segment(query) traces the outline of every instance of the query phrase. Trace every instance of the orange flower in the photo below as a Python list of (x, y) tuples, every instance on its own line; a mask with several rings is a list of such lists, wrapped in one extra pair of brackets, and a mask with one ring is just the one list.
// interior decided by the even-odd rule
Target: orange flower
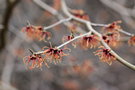
[(31, 25), (26, 27), (25, 26), (22, 30), (22, 31), (27, 33), (25, 34), (32, 39), (41, 41), (42, 40), (46, 39), (44, 38), (50, 39), (51, 35), (50, 32), (44, 31), (42, 26), (35, 26)]
[[(71, 35), (65, 36), (64, 36), (62, 40), (63, 42), (68, 41), (74, 38), (74, 35), (72, 33)], [(76, 42), (72, 42), (72, 45), (75, 49), (76, 46)]]
[(44, 53), (45, 57), (43, 57), (51, 62), (53, 61), (55, 64), (61, 62), (63, 56), (67, 56), (69, 54), (65, 54), (64, 51), (64, 50), (68, 49), (69, 50), (68, 48), (63, 49), (59, 49), (50, 47), (46, 47), (46, 46), (42, 49), (45, 49), (43, 55)]
[(89, 16), (82, 10), (71, 10), (70, 12), (75, 16), (81, 19), (88, 20), (89, 20)]
[(24, 57), (24, 59), (23, 60), (26, 65), (30, 70), (35, 68), (39, 68), (42, 69), (42, 64), (44, 63), (48, 68), (48, 64), (47, 64), (45, 59), (42, 58), (40, 54), (32, 54), (32, 55)]
[(109, 26), (104, 27), (103, 30), (105, 30), (107, 32), (115, 32), (119, 30), (120, 28), (121, 30), (121, 26), (117, 24), (120, 24), (122, 22), (120, 21), (116, 21), (110, 24), (107, 25)]
[(102, 49), (96, 51), (95, 54), (96, 55), (98, 55), (101, 61), (104, 62), (108, 63), (109, 65), (113, 64), (111, 63), (116, 60), (116, 57), (110, 53), (110, 50), (103, 47), (103, 46), (99, 47)]
[(129, 45), (135, 46), (135, 36), (132, 36), (128, 41)]
[(85, 36), (82, 38), (81, 39), (80, 41), (79, 39), (79, 43), (81, 46), (82, 47), (85, 49), (92, 48), (94, 48), (99, 45), (99, 37), (96, 35), (91, 35), (89, 36)]
[(119, 32), (110, 32), (112, 33), (108, 33), (102, 37), (105, 42), (110, 46), (111, 46), (115, 47), (118, 46), (118, 43), (120, 39), (120, 35)]

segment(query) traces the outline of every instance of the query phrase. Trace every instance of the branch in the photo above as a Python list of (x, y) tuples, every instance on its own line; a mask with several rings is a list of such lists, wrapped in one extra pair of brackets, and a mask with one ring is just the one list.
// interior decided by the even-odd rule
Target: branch
[[(56, 10), (42, 1), (40, 0), (33, 0), (33, 2), (43, 9), (46, 10), (53, 15), (54, 15), (60, 20), (65, 19), (65, 17), (58, 12), (56, 11), (58, 10)], [(71, 27), (73, 24), (69, 22), (64, 22), (63, 24), (68, 27)], [(85, 33), (85, 32), (82, 28), (78, 27), (75, 28), (81, 33)], [(69, 18), (70, 18), (70, 17), (69, 16)]]
[(6, 8), (4, 16), (3, 15), (3, 20), (2, 25), (3, 27), (0, 31), (0, 51), (5, 47), (6, 43), (6, 35), (9, 28), (8, 27), (9, 21), (12, 15), (13, 10), (14, 8), (20, 0), (13, 0), (15, 1), (10, 0), (6, 0), (7, 7)]
[(101, 42), (106, 48), (107, 49), (112, 50), (110, 52), (116, 57), (118, 61), (127, 67), (133, 70), (135, 70), (135, 65), (132, 64), (128, 62), (122, 58), (117, 54), (106, 44), (102, 38), (102, 35), (92, 28), (91, 23), (92, 22), (88, 21), (78, 18), (74, 16), (68, 12), (68, 9), (66, 5), (65, 0), (61, 0), (62, 7), (63, 11), (67, 16), (71, 17), (75, 20), (85, 24), (89, 30), (96, 34), (96, 35), (100, 37)]
[[(93, 23), (92, 23), (89, 21), (81, 19), (76, 17), (69, 13), (71, 12), (68, 11), (68, 7), (66, 5), (65, 0), (61, 0), (62, 9), (66, 16), (67, 16), (72, 19), (82, 23), (86, 25), (89, 31), (89, 32), (82, 35), (83, 36), (78, 36), (73, 39), (70, 40), (64, 43), (57, 47), (58, 48), (60, 48), (69, 43), (75, 40), (88, 34), (89, 33), (93, 32), (94, 33), (98, 36), (100, 37), (101, 42), (105, 47), (107, 49), (112, 50), (110, 52), (116, 57), (118, 61), (127, 67), (133, 70), (135, 70), (135, 66), (132, 64), (128, 62), (115, 53), (105, 42), (102, 38), (102, 35), (95, 30), (93, 29), (92, 25), (97, 25)], [(40, 0), (34, 0), (35, 3), (38, 4), (38, 5), (46, 10), (51, 13), (49, 8), (51, 8), (51, 9), (53, 8), (44, 3)], [(56, 11), (56, 13), (52, 13), (54, 15), (56, 15), (61, 21), (61, 18), (65, 18), (60, 14), (59, 15)], [(35, 54), (40, 54), (44, 52), (45, 51), (38, 51), (40, 52), (35, 52)], [(68, 26), (69, 25), (72, 23), (64, 23), (64, 25)], [(126, 33), (122, 31), (124, 33), (128, 35), (131, 35), (128, 33)], [(99, 24), (101, 26), (105, 26), (103, 24)], [(55, 11), (55, 10), (56, 9), (52, 10)], [(40, 5), (39, 3), (40, 1)]]
[(58, 25), (71, 20), (73, 18), (68, 17), (70, 18), (62, 19), (59, 21), (49, 26), (45, 27), (44, 26), (44, 30), (46, 30), (54, 27)]

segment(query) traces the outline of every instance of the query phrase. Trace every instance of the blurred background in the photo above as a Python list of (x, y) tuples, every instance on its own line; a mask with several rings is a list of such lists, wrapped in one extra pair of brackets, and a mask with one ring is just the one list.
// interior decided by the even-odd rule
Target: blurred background
[[(48, 13), (47, 11), (41, 8), (31, 0), (0, 0), (0, 79), (0, 90), (135, 90), (135, 72), (124, 66), (116, 61), (110, 67), (108, 64), (100, 62), (99, 58), (92, 53), (96, 50), (95, 49), (89, 50), (84, 50), (78, 47), (74, 49), (70, 44), (69, 46), (72, 50), (71, 54), (63, 59), (61, 63), (56, 65), (52, 64), (49, 64), (50, 68), (43, 66), (42, 72), (40, 69), (27, 70), (23, 62), (23, 57), (30, 54), (29, 49), (33, 49), (34, 51), (38, 51), (45, 46), (50, 46), (47, 42), (34, 41), (28, 38), (25, 34), (21, 32), (22, 27), (26, 26), (28, 21), (33, 25), (38, 25), (47, 26), (52, 24), (58, 21), (57, 17)], [(107, 24), (117, 20), (123, 20), (121, 25), (124, 30), (131, 33), (135, 33), (135, 0), (65, 0), (68, 6), (73, 9), (82, 9), (89, 15), (91, 22), (98, 23)], [(126, 60), (135, 65), (135, 48), (128, 45), (126, 40), (124, 39), (123, 43), (117, 48), (113, 48), (118, 54)], [(62, 43), (61, 38), (65, 35), (69, 35), (68, 28), (62, 24), (57, 27), (48, 30), (52, 33), (52, 37), (51, 41), (53, 46), (57, 46)], [(57, 9), (61, 14), (62, 12), (58, 7), (59, 5), (58, 0), (41, 0), (45, 3)], [(95, 29), (100, 30), (101, 28), (94, 27)]]

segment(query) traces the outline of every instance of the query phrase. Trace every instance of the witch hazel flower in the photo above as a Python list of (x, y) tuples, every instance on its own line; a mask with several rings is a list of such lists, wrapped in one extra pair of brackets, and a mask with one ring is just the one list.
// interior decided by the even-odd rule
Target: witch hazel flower
[(52, 63), (56, 64), (61, 62), (63, 57), (66, 56), (70, 55), (68, 54), (67, 54), (63, 51), (67, 50), (70, 51), (70, 49), (65, 47), (66, 48), (60, 49), (56, 47), (52, 48), (54, 47), (48, 47), (46, 46), (42, 49), (44, 49), (43, 54), (45, 59), (49, 61), (50, 63), (54, 62)]
[(120, 19), (119, 21), (116, 21), (112, 23), (107, 25), (108, 26), (103, 27), (103, 30), (106, 32), (119, 32), (117, 31), (121, 29), (121, 26), (119, 24), (121, 23)]
[(27, 68), (31, 70), (35, 68), (40, 68), (41, 70), (44, 63), (47, 67), (49, 67), (46, 61), (46, 59), (43, 59), (41, 55), (39, 54), (32, 54), (32, 55), (24, 57), (23, 61), (24, 63), (27, 67)]
[(102, 38), (109, 46), (116, 47), (118, 46), (120, 40), (120, 36), (119, 32), (110, 32), (106, 33), (106, 34), (102, 36)]
[[(63, 43), (70, 40), (74, 38), (74, 36), (71, 32), (71, 35), (64, 36), (62, 39)], [(71, 43), (74, 48), (76, 48), (76, 46), (77, 42), (73, 42)]]
[(42, 26), (37, 26), (29, 25), (23, 28), (22, 29), (23, 33), (24, 31), (28, 37), (33, 40), (37, 40), (41, 41), (47, 39), (49, 40), (51, 37), (51, 33), (44, 30)]
[(90, 20), (88, 15), (82, 10), (70, 10), (71, 14), (73, 14), (75, 17), (86, 20)]
[(103, 62), (108, 63), (110, 66), (112, 63), (112, 62), (116, 61), (116, 57), (113, 55), (112, 55), (110, 51), (112, 50), (107, 49), (103, 46), (98, 47), (101, 48), (95, 52), (94, 51), (95, 55), (98, 55), (100, 60)]
[(99, 37), (97, 35), (93, 34), (94, 35), (89, 35), (82, 37), (79, 41), (79, 45), (83, 48), (85, 49), (94, 48), (98, 46), (100, 42)]

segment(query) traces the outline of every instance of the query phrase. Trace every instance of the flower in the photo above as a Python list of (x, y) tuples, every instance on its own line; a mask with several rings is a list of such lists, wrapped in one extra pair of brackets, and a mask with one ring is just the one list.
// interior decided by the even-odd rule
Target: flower
[(86, 49), (90, 48), (94, 48), (99, 45), (99, 37), (97, 35), (93, 34), (94, 35), (85, 36), (79, 40), (79, 43), (82, 48)]
[(51, 33), (46, 31), (44, 31), (42, 26), (37, 26), (29, 25), (29, 26), (22, 28), (22, 31), (26, 33), (26, 35), (32, 39), (41, 41), (42, 40), (46, 39), (44, 38), (50, 39), (51, 35)]
[[(70, 40), (74, 38), (74, 35), (72, 33), (71, 35), (65, 36), (62, 38), (63, 43)], [(72, 45), (75, 49), (76, 45), (76, 42), (72, 42)]]
[(120, 24), (122, 22), (120, 21), (116, 21), (112, 23), (107, 25), (106, 27), (103, 27), (103, 31), (104, 30), (107, 32), (117, 32), (120, 28), (121, 30), (121, 26), (117, 24)]
[(118, 43), (120, 39), (120, 35), (119, 32), (112, 32), (108, 33), (105, 33), (107, 34), (102, 36), (102, 37), (105, 42), (110, 46), (116, 47), (117, 45), (118, 47)]
[(68, 49), (69, 50), (68, 48), (60, 49), (59, 50), (56, 46), (55, 48), (45, 46), (43, 49), (44, 49), (44, 53), (42, 53), (46, 56), (44, 58), (47, 60), (51, 61), (49, 62), (54, 62), (55, 64), (61, 62), (63, 56), (67, 56), (69, 54), (65, 54), (64, 51), (64, 50)]
[(113, 64), (111, 63), (116, 60), (116, 57), (110, 53), (110, 50), (105, 48), (105, 47), (102, 46), (98, 47), (102, 49), (96, 51), (95, 54), (96, 55), (98, 55), (101, 61), (104, 62), (108, 63), (109, 65)]
[(42, 58), (40, 54), (32, 54), (32, 55), (24, 57), (23, 61), (30, 70), (35, 69), (33, 68), (38, 68), (42, 69), (42, 65), (43, 63), (48, 67), (49, 67), (47, 63), (46, 64), (46, 60)]
[(135, 36), (134, 36), (130, 37), (130, 39), (128, 41), (129, 45), (135, 46)]
[(89, 20), (89, 16), (82, 10), (70, 10), (71, 13), (75, 16), (81, 19), (88, 20)]

